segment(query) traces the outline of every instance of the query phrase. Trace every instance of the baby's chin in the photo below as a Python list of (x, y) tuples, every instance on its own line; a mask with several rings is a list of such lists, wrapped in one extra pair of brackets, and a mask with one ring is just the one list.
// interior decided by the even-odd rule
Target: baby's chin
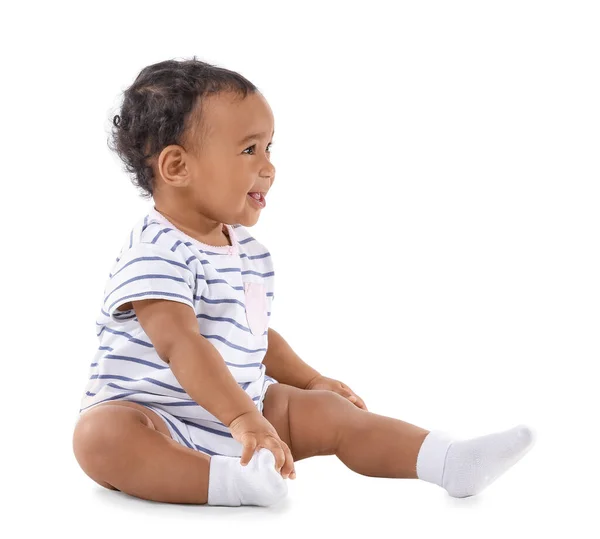
[(254, 214), (250, 214), (246, 212), (241, 216), (236, 219), (236, 223), (242, 225), (246, 227), (251, 227), (255, 225), (258, 221), (260, 217), (260, 212), (255, 212)]
[(237, 224), (241, 225), (248, 228), (253, 226), (258, 222), (258, 218), (248, 218), (244, 219), (239, 219)]

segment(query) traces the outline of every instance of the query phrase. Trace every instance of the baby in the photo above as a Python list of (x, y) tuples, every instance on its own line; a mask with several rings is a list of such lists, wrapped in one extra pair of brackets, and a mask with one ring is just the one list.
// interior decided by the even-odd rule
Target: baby
[(271, 252), (248, 232), (258, 219), (276, 175), (270, 156), (275, 120), (266, 100), (254, 85), (238, 73), (193, 59), (184, 61), (167, 60), (144, 68), (125, 92), (120, 114), (114, 117), (113, 146), (145, 198), (153, 198), (154, 206), (137, 222), (125, 240), (108, 279), (97, 324), (99, 343), (74, 429), (73, 452), (83, 471), (101, 486), (145, 499), (164, 502), (231, 506), (275, 504), (287, 495), (287, 478), (296, 479), (294, 462), (317, 455), (335, 455), (350, 469), (365, 476), (420, 479), (441, 486), (452, 497), (474, 496), (492, 483), (532, 449), (535, 433), (524, 425), (472, 439), (458, 440), (443, 431), (432, 431), (368, 411), (362, 399), (345, 384), (321, 374), (304, 362), (269, 324), (274, 296), (274, 274)]

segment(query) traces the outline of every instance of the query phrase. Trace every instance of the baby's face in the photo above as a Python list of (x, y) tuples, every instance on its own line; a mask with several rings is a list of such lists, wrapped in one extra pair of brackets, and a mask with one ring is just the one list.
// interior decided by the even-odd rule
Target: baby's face
[[(251, 226), (257, 222), (261, 208), (252, 201), (249, 192), (268, 192), (274, 180), (275, 168), (270, 160), (270, 152), (274, 130), (274, 120), (272, 112), (265, 98), (258, 92), (242, 99), (235, 94), (223, 93), (205, 98), (202, 105), (202, 125), (206, 126), (203, 134), (199, 133), (201, 128), (197, 125), (189, 131), (183, 145), (185, 152), (178, 157), (181, 164), (185, 161), (185, 167), (180, 166), (181, 176), (177, 185), (184, 187), (186, 204), (192, 205), (194, 210), (221, 222)], [(177, 170), (176, 158), (173, 170)], [(167, 151), (171, 146), (162, 150)]]

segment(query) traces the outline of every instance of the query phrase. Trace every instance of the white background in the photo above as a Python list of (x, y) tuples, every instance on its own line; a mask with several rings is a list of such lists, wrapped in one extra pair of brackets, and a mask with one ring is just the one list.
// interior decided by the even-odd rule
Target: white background
[[(528, 537), (535, 533), (592, 537), (598, 533), (597, 377), (592, 374), (599, 358), (599, 272), (600, 13), (597, 1), (518, 1), (388, 2), (192, 2), (14, 3), (3, 9), (2, 56), (3, 373), (2, 486), (4, 497), (0, 534), (28, 538), (35, 532), (84, 537), (367, 537)], [(140, 198), (107, 142), (112, 116), (118, 112), (119, 96), (144, 66), (168, 59), (193, 57), (239, 72), (258, 86), (274, 111), (276, 131), (271, 158), (278, 172), (266, 206), (251, 233), (271, 250), (277, 272), (272, 324), (307, 363), (326, 375), (345, 382), (363, 398), (372, 412), (471, 438), (526, 423), (538, 432), (536, 448), (477, 497), (454, 499), (432, 483), (360, 476), (332, 455), (300, 461), (286, 500), (271, 508), (169, 505), (146, 501), (100, 487), (81, 471), (71, 450), (72, 430), (96, 345), (95, 325), (108, 272), (132, 226), (152, 204)]]

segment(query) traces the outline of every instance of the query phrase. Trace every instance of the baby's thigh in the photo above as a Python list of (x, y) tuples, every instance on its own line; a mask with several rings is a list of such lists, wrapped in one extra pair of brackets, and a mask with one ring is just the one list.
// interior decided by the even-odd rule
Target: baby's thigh
[(119, 401), (106, 402), (98, 405), (95, 407), (108, 406), (123, 406), (136, 409), (142, 412), (147, 417), (147, 426), (151, 427), (165, 435), (169, 438), (172, 438), (169, 430), (163, 418), (162, 418), (155, 412), (146, 406), (135, 402), (121, 400)]
[(77, 461), (87, 475), (100, 485), (108, 489), (117, 490), (114, 486), (101, 479), (98, 475), (92, 456), (97, 446), (97, 435), (104, 428), (106, 419), (104, 411), (109, 405), (113, 411), (116, 408), (132, 408), (141, 412), (137, 414), (126, 413), (124, 417), (133, 422), (141, 421), (149, 427), (154, 429), (171, 438), (169, 431), (165, 423), (155, 412), (140, 404), (128, 401), (109, 401), (92, 407), (80, 415), (73, 434), (73, 449)]

